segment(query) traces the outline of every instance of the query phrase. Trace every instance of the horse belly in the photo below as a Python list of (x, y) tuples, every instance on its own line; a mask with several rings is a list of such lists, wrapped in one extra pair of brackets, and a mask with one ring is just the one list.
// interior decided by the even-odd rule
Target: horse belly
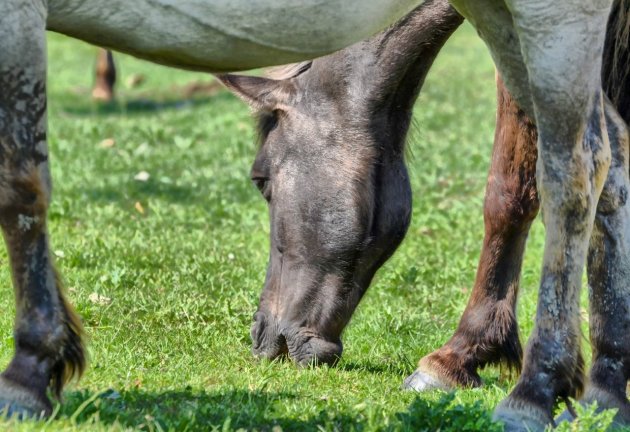
[(144, 59), (176, 67), (213, 72), (240, 70), (299, 61), (321, 56), (342, 48), (367, 37), (390, 24), (413, 8), (419, 0), (327, 0), (133, 0), (48, 0), (47, 28), (97, 45), (131, 54)]

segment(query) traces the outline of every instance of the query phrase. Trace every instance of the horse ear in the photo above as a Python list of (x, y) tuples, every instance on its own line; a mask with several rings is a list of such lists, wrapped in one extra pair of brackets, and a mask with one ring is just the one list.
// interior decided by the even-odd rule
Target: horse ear
[(276, 80), (267, 78), (252, 76), (228, 74), (221, 74), (216, 77), (232, 92), (256, 110), (266, 110), (270, 111), (279, 110), (286, 110), (290, 108), (295, 89), (294, 84), (287, 80)]

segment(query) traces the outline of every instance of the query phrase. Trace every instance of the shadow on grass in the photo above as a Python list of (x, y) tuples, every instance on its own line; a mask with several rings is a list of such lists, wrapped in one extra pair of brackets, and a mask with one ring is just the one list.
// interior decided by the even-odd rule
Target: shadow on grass
[(213, 98), (209, 97), (202, 97), (204, 98), (154, 100), (142, 98), (119, 101), (115, 101), (107, 103), (87, 103), (83, 100), (79, 100), (71, 104), (66, 103), (62, 105), (62, 110), (66, 113), (75, 116), (109, 116), (124, 115), (145, 114), (169, 110), (173, 110), (206, 105), (211, 102)]
[(221, 100), (229, 100), (234, 97), (217, 82), (209, 82), (206, 89), (199, 90), (187, 88), (197, 84), (193, 82), (182, 88), (175, 87), (166, 92), (162, 91), (155, 94), (143, 94), (127, 98), (121, 97), (111, 102), (92, 102), (87, 95), (75, 95), (71, 97), (66, 97), (66, 102), (61, 105), (61, 109), (66, 113), (75, 116), (109, 116), (143, 114), (169, 110), (197, 107)]
[(453, 394), (445, 394), (437, 401), (428, 401), (418, 397), (411, 404), (406, 412), (393, 414), (375, 419), (351, 408), (341, 407), (337, 410), (321, 410), (315, 415), (286, 417), (286, 405), (300, 402), (298, 394), (237, 390), (211, 392), (185, 390), (154, 393), (137, 390), (118, 392), (111, 390), (97, 394), (86, 391), (69, 393), (57, 418), (72, 418), (78, 424), (98, 423), (108, 425), (116, 424), (126, 428), (139, 428), (145, 430), (195, 431), (251, 429), (270, 431), (279, 426), (282, 431), (367, 430), (404, 431), (408, 430), (425, 431), (500, 431), (500, 426), (492, 422), (490, 413), (478, 402), (463, 405), (455, 403)]
[(122, 186), (118, 185), (114, 185), (97, 188), (85, 188), (80, 192), (89, 197), (90, 201), (97, 202), (130, 202), (140, 198), (146, 199), (150, 197), (163, 199), (173, 203), (194, 203), (195, 198), (202, 196), (198, 188), (193, 188), (186, 186), (179, 186), (174, 184), (164, 183), (151, 179), (146, 182), (139, 182), (131, 180)]
[[(120, 185), (109, 185), (98, 187), (87, 186), (75, 189), (92, 203), (118, 203), (123, 207), (133, 210), (134, 202), (155, 198), (174, 204), (194, 207), (202, 205), (210, 218), (234, 217), (234, 215), (225, 211), (225, 200), (229, 200), (231, 205), (254, 205), (258, 203), (259, 197), (251, 190), (247, 190), (253, 188), (248, 179), (244, 176), (240, 184), (232, 185), (221, 194), (210, 195), (209, 189), (202, 185), (195, 187), (170, 183), (164, 183), (158, 180), (150, 179), (146, 182), (139, 182), (132, 180)], [(56, 214), (52, 213), (51, 218), (56, 218)]]
[(403, 374), (407, 374), (408, 370), (392, 365), (394, 364), (388, 364), (372, 363), (368, 361), (358, 363), (352, 362), (344, 362), (337, 366), (340, 370), (352, 372), (366, 372), (372, 374), (393, 374), (402, 376)]
[(101, 394), (96, 394), (86, 391), (69, 393), (59, 416), (73, 418), (78, 423), (89, 423), (95, 420), (108, 425), (116, 423), (124, 427), (179, 431), (208, 431), (213, 429), (226, 430), (245, 428), (266, 431), (278, 426), (284, 431), (299, 431), (318, 430), (318, 426), (343, 426), (357, 424), (351, 415), (331, 416), (324, 412), (307, 420), (283, 417), (281, 413), (286, 405), (297, 398), (297, 394), (236, 390), (209, 392), (187, 390), (152, 393), (136, 390), (118, 392), (110, 390)]

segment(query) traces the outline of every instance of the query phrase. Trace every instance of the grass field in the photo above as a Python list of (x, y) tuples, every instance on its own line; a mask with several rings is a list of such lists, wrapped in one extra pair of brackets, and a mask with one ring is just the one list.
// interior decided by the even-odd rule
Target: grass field
[[(65, 402), (48, 423), (10, 422), (0, 425), (5, 430), (154, 431), (254, 430), (494, 430), (500, 427), (491, 423), (491, 411), (515, 382), (493, 367), (483, 371), (486, 387), (448, 394), (440, 392), (419, 395), (399, 390), (404, 377), (413, 370), (418, 359), (449, 339), (470, 293), (483, 233), (482, 200), (494, 128), (494, 66), (471, 27), (463, 26), (449, 42), (433, 68), (414, 113), (418, 126), (410, 142), (409, 166), (414, 196), (413, 219), (406, 239), (394, 258), (383, 267), (344, 334), (345, 356), (338, 366), (300, 369), (290, 362), (259, 362), (250, 355), (249, 327), (263, 281), (268, 249), (268, 220), (265, 203), (247, 177), (255, 154), (253, 122), (246, 107), (225, 91), (188, 98), (183, 89), (192, 82), (211, 80), (210, 76), (181, 72), (118, 56), (120, 83), (117, 104), (100, 107), (89, 99), (95, 48), (57, 35), (49, 35), (49, 135), (55, 191), (50, 214), (52, 245), (72, 301), (83, 318), (89, 340), (90, 366), (82, 380), (66, 389)], [(519, 314), (522, 335), (531, 332), (544, 231), (537, 221), (530, 238), (523, 275)], [(2, 315), (0, 319), (1, 362), (6, 365), (12, 354), (13, 297), (7, 265), (0, 272)], [(147, 77), (141, 87), (126, 88), (125, 80), (136, 73)], [(142, 170), (151, 175), (146, 182), (133, 179)], [(112, 138), (114, 146), (101, 146), (102, 141)]]

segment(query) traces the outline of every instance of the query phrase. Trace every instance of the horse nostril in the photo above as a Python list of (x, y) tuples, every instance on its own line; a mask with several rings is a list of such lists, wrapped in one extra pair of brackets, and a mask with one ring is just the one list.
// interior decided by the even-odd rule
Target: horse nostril
[(252, 347), (252, 351), (255, 356), (273, 359), (287, 353), (286, 339), (279, 333), (277, 324), (273, 318), (261, 312), (257, 312), (254, 317), (254, 321), (251, 328)]

